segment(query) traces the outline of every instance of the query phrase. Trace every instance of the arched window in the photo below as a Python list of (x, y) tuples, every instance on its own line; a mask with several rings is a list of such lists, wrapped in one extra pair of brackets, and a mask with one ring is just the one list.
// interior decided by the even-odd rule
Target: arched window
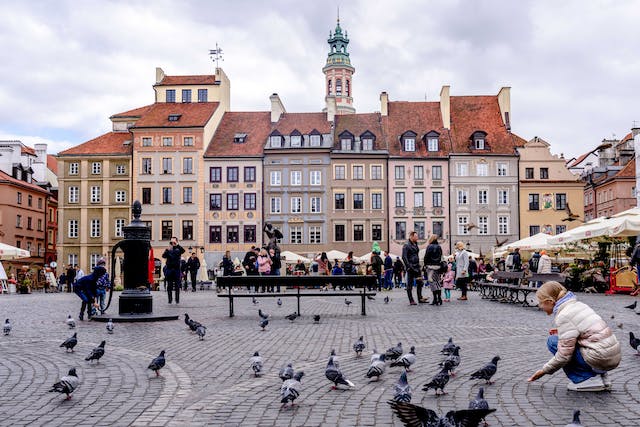
[(340, 96), (341, 94), (342, 96), (342, 80), (340, 79), (336, 79), (336, 95)]
[(332, 81), (333, 80), (329, 79), (327, 85), (327, 95), (332, 95)]
[(345, 82), (346, 96), (349, 97), (350, 95), (350, 81), (347, 79)]

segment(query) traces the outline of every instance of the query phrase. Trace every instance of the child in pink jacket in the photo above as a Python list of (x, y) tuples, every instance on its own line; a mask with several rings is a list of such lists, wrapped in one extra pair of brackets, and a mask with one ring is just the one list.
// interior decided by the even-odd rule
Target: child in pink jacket
[(448, 262), (448, 268), (443, 278), (443, 285), (445, 298), (444, 301), (450, 303), (451, 291), (454, 287), (455, 273), (452, 268), (452, 264)]

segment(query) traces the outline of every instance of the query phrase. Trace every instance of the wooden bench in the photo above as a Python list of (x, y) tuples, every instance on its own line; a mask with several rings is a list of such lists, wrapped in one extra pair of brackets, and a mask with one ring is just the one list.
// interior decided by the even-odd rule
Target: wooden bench
[[(527, 307), (538, 305), (535, 295), (538, 287), (529, 285), (541, 282), (542, 283), (549, 281), (557, 281), (562, 284), (566, 279), (561, 273), (535, 273), (526, 278), (524, 276), (524, 272), (517, 272), (495, 271), (491, 277), (497, 282), (490, 282), (482, 281), (477, 284), (482, 298), (496, 301), (520, 304)], [(519, 284), (513, 284), (518, 279)]]
[[(366, 316), (366, 298), (376, 296), (375, 292), (366, 290), (377, 288), (378, 283), (376, 276), (344, 275), (342, 276), (223, 276), (217, 278), (217, 288), (222, 289), (227, 288), (229, 293), (219, 293), (218, 297), (229, 299), (229, 316), (234, 317), (234, 298), (289, 297), (297, 297), (297, 312), (300, 316), (300, 297), (361, 297), (361, 314)], [(295, 292), (234, 293), (233, 287), (246, 287), (248, 291), (252, 287), (264, 287), (268, 288), (281, 287), (293, 287)], [(306, 289), (323, 288), (330, 284), (335, 288), (355, 288), (357, 291), (335, 291), (331, 290), (323, 291), (308, 291)]]

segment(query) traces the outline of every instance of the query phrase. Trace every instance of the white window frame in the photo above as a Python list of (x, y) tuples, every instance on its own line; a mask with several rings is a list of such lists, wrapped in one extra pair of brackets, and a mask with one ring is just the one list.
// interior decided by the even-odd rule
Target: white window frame
[(489, 229), (488, 216), (478, 216), (477, 220), (478, 234), (479, 235), (488, 235), (489, 233)]
[(296, 148), (302, 147), (302, 135), (291, 135), (290, 138), (290, 146), (293, 147), (298, 147)]
[(115, 202), (118, 203), (124, 203), (127, 201), (126, 198), (126, 190), (116, 190), (115, 193)]
[(480, 150), (484, 150), (485, 148), (485, 139), (483, 138), (476, 138), (474, 142), (475, 145), (475, 149)]
[(414, 192), (414, 207), (417, 208), (423, 208), (424, 206), (424, 192), (420, 191), (418, 192)]
[(381, 165), (371, 165), (370, 168), (370, 175), (372, 180), (382, 180), (383, 178), (383, 166)]
[(124, 235), (123, 228), (125, 225), (125, 219), (121, 218), (116, 218), (114, 224), (114, 236), (117, 237), (123, 237)]
[(373, 138), (367, 137), (369, 138), (364, 138), (361, 140), (362, 144), (362, 151), (372, 151), (373, 149)]
[(281, 171), (271, 171), (270, 174), (270, 185), (273, 186), (281, 186), (281, 178), (282, 174)]
[[(383, 193), (372, 193), (371, 196), (371, 209), (374, 210), (382, 210), (383, 208)], [(379, 197), (379, 206), (373, 201), (376, 196)]]
[(401, 165), (396, 165), (394, 168), (394, 178), (396, 181), (400, 180), (404, 180), (406, 176), (405, 169), (405, 167)]
[(190, 136), (187, 136), (183, 137), (183, 146), (194, 146), (194, 137)]
[(508, 164), (504, 162), (497, 162), (496, 165), (496, 170), (497, 176), (508, 176)]
[(77, 186), (72, 186), (68, 187), (68, 201), (70, 204), (73, 203), (79, 203), (79, 187)]
[(290, 229), (290, 243), (293, 244), (302, 244), (303, 242), (303, 227), (301, 226), (291, 226)]
[(309, 244), (318, 244), (322, 243), (322, 230), (321, 226), (309, 226)]
[(353, 140), (350, 138), (341, 138), (340, 143), (341, 141), (341, 151), (351, 151), (352, 149)]
[(150, 137), (142, 137), (142, 141), (141, 145), (144, 147), (148, 147), (152, 146), (152, 138)]
[(509, 217), (507, 216), (501, 215), (497, 217), (498, 225), (498, 234), (501, 235), (506, 235), (510, 234), (509, 231)]
[[(153, 166), (153, 162), (152, 158), (142, 158), (141, 161), (141, 173), (144, 174), (152, 174)], [(148, 163), (148, 170), (145, 170), (145, 164)]]
[(282, 137), (278, 135), (273, 135), (269, 137), (269, 144), (271, 148), (281, 148), (282, 146)]
[(302, 199), (303, 198), (295, 196), (297, 197), (291, 197), (290, 204), (290, 211), (291, 213), (295, 213), (297, 214), (302, 213)]
[[(442, 180), (442, 166), (440, 165), (433, 165), (432, 168), (432, 180)], [(435, 172), (438, 171), (438, 173)], [(435, 175), (440, 175), (438, 176)]]
[(478, 189), (477, 193), (477, 203), (483, 205), (489, 204), (488, 203), (488, 190), (486, 189)]
[(173, 137), (168, 137), (164, 136), (166, 137), (162, 137), (162, 146), (167, 147), (173, 146)]
[(509, 191), (505, 189), (497, 189), (497, 204), (500, 205), (508, 205), (509, 203)]
[(281, 204), (281, 197), (271, 197), (270, 200), (270, 213), (274, 214), (278, 214), (282, 213)]
[(403, 143), (404, 151), (407, 152), (415, 152), (416, 150), (415, 137), (406, 137), (403, 139)]
[[(443, 193), (439, 191), (435, 191), (433, 192), (432, 193), (432, 202), (434, 209), (435, 207), (442, 208), (443, 206)], [(435, 203), (437, 200), (438, 204)]]
[(68, 264), (66, 265), (70, 266), (77, 265), (78, 263), (78, 254), (68, 254)]
[(310, 196), (310, 212), (313, 213), (321, 213), (322, 211), (321, 201), (321, 197), (314, 196)]
[(165, 174), (172, 174), (173, 166), (173, 159), (169, 157), (165, 157), (161, 159), (162, 163), (162, 173)]
[(77, 162), (71, 162), (69, 165), (69, 175), (78, 175), (79, 173), (79, 163)]
[[(364, 178), (364, 166), (362, 165), (353, 165), (352, 168), (352, 179), (355, 180), (363, 180)], [(357, 171), (361, 172), (358, 174), (356, 174), (356, 170)]]
[(469, 166), (467, 162), (456, 162), (455, 166), (456, 170), (456, 176), (468, 176), (469, 174), (469, 170), (468, 166)]
[(101, 174), (102, 170), (101, 165), (102, 167), (102, 163), (100, 162), (92, 162), (92, 168), (91, 166), (92, 174), (93, 175), (97, 175)]
[(488, 176), (488, 164), (484, 163), (480, 163), (476, 165), (476, 175), (479, 176), (485, 177)]
[(90, 226), (90, 237), (93, 238), (99, 238), (101, 235), (101, 223), (100, 219), (91, 219)]
[(435, 152), (439, 151), (439, 146), (438, 148), (439, 143), (439, 139), (437, 138), (431, 137), (427, 139), (427, 148), (429, 152)]
[(293, 186), (301, 186), (302, 184), (302, 171), (291, 171), (290, 174), (290, 185)]
[(310, 185), (313, 186), (318, 186), (322, 185), (322, 172), (318, 170), (314, 170), (310, 171)]
[(116, 168), (116, 174), (118, 175), (122, 175), (126, 174), (126, 166), (124, 165), (117, 165)]
[(414, 176), (414, 180), (424, 180), (424, 166), (420, 165), (414, 165), (413, 170)]
[[(346, 178), (346, 165), (335, 165), (334, 168), (334, 180), (345, 180)], [(342, 173), (340, 175), (338, 172), (339, 168), (340, 169)]]
[(457, 217), (457, 227), (458, 235), (468, 235), (469, 231), (467, 227), (469, 223), (469, 217), (466, 215), (461, 215)]
[(309, 136), (310, 147), (320, 147), (321, 145), (321, 135), (313, 134)]
[(192, 157), (186, 157), (181, 160), (183, 160), (182, 165), (182, 173), (190, 175), (194, 173), (194, 162)]
[(68, 231), (68, 238), (78, 238), (79, 228), (79, 221), (75, 219), (71, 219), (73, 220), (69, 220), (67, 225)]
[(93, 269), (97, 264), (101, 257), (102, 257), (100, 253), (91, 253), (90, 256), (90, 268)]
[(91, 186), (90, 193), (90, 202), (93, 203), (100, 203), (101, 201), (101, 187), (99, 186)]
[(404, 191), (396, 191), (395, 194), (395, 207), (398, 208), (402, 208), (406, 207), (406, 195)]
[(460, 205), (466, 205), (469, 203), (468, 190), (464, 189), (458, 189), (457, 192), (457, 204)]

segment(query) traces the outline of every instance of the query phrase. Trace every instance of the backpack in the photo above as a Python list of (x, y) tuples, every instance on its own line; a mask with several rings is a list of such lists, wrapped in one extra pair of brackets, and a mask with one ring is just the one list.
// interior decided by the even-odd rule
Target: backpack
[(512, 253), (508, 255), (505, 262), (505, 266), (508, 267), (513, 267), (514, 263), (514, 256)]

